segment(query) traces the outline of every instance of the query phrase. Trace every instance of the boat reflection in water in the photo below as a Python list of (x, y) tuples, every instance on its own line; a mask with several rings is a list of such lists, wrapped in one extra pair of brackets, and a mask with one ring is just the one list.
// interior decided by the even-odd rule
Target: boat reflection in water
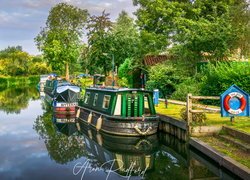
[(211, 161), (206, 157), (190, 148), (187, 143), (180, 141), (172, 136), (162, 133), (155, 134), (150, 136), (142, 137), (129, 137), (112, 135), (96, 131), (94, 128), (91, 128), (81, 121), (77, 121), (72, 117), (54, 117), (52, 122), (50, 117), (51, 126), (54, 127), (54, 132), (52, 132), (48, 122), (45, 126), (49, 135), (45, 141), (45, 143), (51, 158), (61, 164), (71, 164), (72, 172), (71, 171), (72, 178), (85, 179), (141, 179), (200, 179), (204, 178), (219, 179), (240, 179), (227, 171), (221, 168), (215, 163)]
[(92, 155), (88, 157), (89, 162), (92, 166), (104, 169), (108, 173), (107, 176), (112, 173), (117, 173), (121, 175), (126, 177), (135, 176), (144, 177), (146, 171), (153, 169), (154, 161), (156, 152), (159, 145), (156, 134), (144, 138), (136, 137), (132, 137), (116, 136), (98, 132), (92, 128), (88, 128), (84, 122), (80, 121), (77, 124), (78, 129), (84, 137), (85, 149)]

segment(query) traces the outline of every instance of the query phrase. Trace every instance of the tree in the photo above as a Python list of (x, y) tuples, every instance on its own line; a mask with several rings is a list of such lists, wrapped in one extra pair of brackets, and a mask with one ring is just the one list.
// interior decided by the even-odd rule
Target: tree
[(147, 89), (151, 90), (155, 89), (159, 89), (160, 93), (160, 96), (164, 98), (165, 97), (170, 95), (175, 91), (176, 87), (176, 85), (182, 82), (185, 78), (186, 77), (181, 76), (177, 68), (172, 65), (171, 63), (167, 62), (163, 63), (161, 63), (156, 65), (149, 68), (149, 79), (146, 84)]
[(22, 47), (20, 46), (12, 46), (14, 47), (9, 47), (1, 51), (0, 52), (0, 61), (1, 63), (0, 70), (3, 74), (15, 76), (16, 75), (26, 75), (28, 72), (28, 65), (31, 60), (31, 56), (26, 52), (22, 51)]
[(88, 11), (69, 5), (65, 3), (60, 3), (53, 7), (50, 12), (46, 22), (46, 27), (42, 29), (35, 39), (38, 47), (44, 54), (45, 58), (48, 59), (48, 63), (51, 65), (53, 70), (61, 70), (65, 66), (66, 75), (66, 79), (69, 80), (69, 64), (76, 62), (79, 55), (79, 47), (81, 43), (81, 40), (88, 15)]
[(133, 18), (129, 17), (128, 13), (124, 11), (122, 11), (117, 18), (112, 31), (113, 47), (115, 59), (115, 62), (116, 66), (120, 66), (124, 62), (126, 58), (131, 58), (137, 56), (138, 52), (139, 42), (139, 33), (135, 26)]
[[(146, 0), (134, 0), (134, 5), (140, 5), (136, 13), (137, 17), (137, 23), (141, 30), (147, 33), (154, 34), (158, 36), (165, 36), (165, 41), (169, 40), (176, 51), (178, 56), (185, 60), (190, 59), (197, 61), (200, 60), (204, 52), (210, 54), (212, 59), (217, 60), (227, 57), (238, 47), (234, 45), (239, 41), (243, 33), (246, 37), (246, 31), (243, 31), (245, 28), (249, 30), (249, 19), (245, 18), (248, 11), (250, 10), (246, 8), (246, 1), (241, 0), (239, 4), (239, 0), (233, 0), (229, 2), (226, 0), (220, 0), (216, 1), (212, 0), (201, 0), (191, 1), (187, 0), (182, 1), (176, 0), (171, 1), (159, 0), (152, 1)], [(238, 19), (245, 19), (243, 24), (236, 21), (232, 25), (232, 17), (237, 15)], [(240, 17), (237, 13), (231, 11), (237, 7), (245, 16)], [(191, 64), (195, 64), (192, 60)]]
[(111, 64), (112, 58), (112, 39), (110, 35), (110, 34), (112, 27), (112, 22), (111, 22), (109, 17), (109, 13), (105, 13), (103, 10), (102, 15), (98, 16), (93, 15), (88, 22), (87, 28), (88, 32), (88, 57), (87, 55), (88, 63), (88, 68), (91, 74), (96, 73), (97, 67), (101, 67), (104, 74), (107, 75), (109, 70), (111, 70), (112, 62)]
[(133, 70), (132, 63), (132, 59), (126, 58), (128, 59), (125, 59), (124, 63), (120, 65), (119, 69), (118, 70), (118, 75), (119, 79), (118, 82), (120, 86), (127, 87), (132, 87), (133, 85), (133, 78), (132, 74)]

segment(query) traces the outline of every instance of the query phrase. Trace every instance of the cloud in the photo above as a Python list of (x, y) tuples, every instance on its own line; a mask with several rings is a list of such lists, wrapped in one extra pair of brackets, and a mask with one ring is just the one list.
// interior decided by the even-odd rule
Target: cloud
[[(75, 0), (1, 0), (0, 11), (0, 36), (1, 46), (8, 46), (7, 42), (8, 43), (13, 42), (19, 42), (24, 41), (21, 44), (32, 46), (25, 49), (31, 49), (32, 51), (36, 48), (32, 45), (34, 37), (37, 35), (40, 30), (40, 27), (44, 27), (51, 8), (57, 4), (62, 2), (70, 4), (83, 9), (87, 9), (91, 15), (100, 15), (105, 10), (106, 13), (110, 13), (110, 17), (113, 22), (118, 18), (119, 13), (123, 10), (127, 12), (132, 16), (133, 10), (134, 12), (136, 8), (132, 5), (132, 0)], [(35, 53), (30, 51), (29, 51), (31, 53)], [(30, 43), (26, 42), (30, 41)]]

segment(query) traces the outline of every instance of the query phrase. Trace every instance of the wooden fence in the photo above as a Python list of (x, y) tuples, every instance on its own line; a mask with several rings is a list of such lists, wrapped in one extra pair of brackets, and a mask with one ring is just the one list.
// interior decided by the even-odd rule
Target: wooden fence
[[(191, 129), (192, 117), (193, 113), (209, 113), (220, 112), (220, 109), (216, 108), (212, 108), (205, 105), (195, 104), (194, 106), (192, 100), (220, 100), (220, 97), (218, 96), (193, 96), (190, 92), (187, 96), (186, 110), (187, 114), (187, 124), (189, 132), (190, 133), (191, 133)], [(193, 110), (193, 106), (194, 107), (202, 108), (199, 110)]]

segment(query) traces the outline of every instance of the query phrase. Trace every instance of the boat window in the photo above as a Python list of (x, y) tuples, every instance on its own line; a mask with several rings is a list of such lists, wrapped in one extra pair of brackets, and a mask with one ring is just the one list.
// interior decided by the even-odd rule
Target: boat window
[(144, 115), (146, 115), (146, 116), (151, 114), (151, 112), (149, 104), (149, 94), (145, 94), (144, 97)]
[(105, 95), (103, 101), (103, 106), (101, 106), (105, 109), (108, 109), (110, 102), (111, 96), (109, 95)]
[(121, 115), (121, 107), (122, 97), (120, 93), (117, 97), (116, 104), (115, 108), (114, 115)]
[(84, 103), (87, 104), (88, 104), (90, 96), (90, 92), (87, 92), (85, 96), (85, 98)]
[(98, 93), (95, 93), (93, 104), (93, 106), (96, 106), (96, 104), (98, 97)]
[(144, 106), (145, 108), (149, 108), (148, 95), (144, 95)]

